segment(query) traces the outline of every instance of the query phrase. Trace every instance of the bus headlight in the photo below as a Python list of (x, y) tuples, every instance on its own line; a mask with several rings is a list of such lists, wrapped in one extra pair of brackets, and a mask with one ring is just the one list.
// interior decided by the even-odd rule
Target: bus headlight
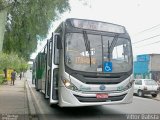
[(66, 79), (64, 79), (63, 82), (66, 88), (71, 89), (69, 90), (77, 91), (79, 89), (72, 83), (70, 83), (72, 82)]
[(131, 81), (125, 86), (123, 90), (125, 91), (126, 90), (130, 89), (132, 86), (134, 82), (134, 80)]
[(131, 88), (134, 82), (134, 80), (130, 81), (126, 86), (120, 86), (116, 89), (119, 91), (123, 91), (127, 90)]

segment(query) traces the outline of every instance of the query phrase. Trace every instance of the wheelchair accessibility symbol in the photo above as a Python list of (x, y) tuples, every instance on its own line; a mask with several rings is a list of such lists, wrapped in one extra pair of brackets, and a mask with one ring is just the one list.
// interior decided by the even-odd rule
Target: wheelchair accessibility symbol
[(104, 66), (103, 69), (104, 67), (104, 72), (112, 72), (112, 62), (104, 62)]

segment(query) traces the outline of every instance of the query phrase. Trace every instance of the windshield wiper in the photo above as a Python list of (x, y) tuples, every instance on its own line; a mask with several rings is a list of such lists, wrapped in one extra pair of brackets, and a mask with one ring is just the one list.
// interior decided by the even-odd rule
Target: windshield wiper
[(86, 50), (87, 52), (88, 50), (90, 61), (90, 67), (91, 65), (91, 57), (90, 44), (90, 40), (89, 42), (88, 37), (86, 31), (83, 31), (83, 36), (85, 44)]
[(109, 44), (110, 44), (108, 39), (108, 60), (110, 61), (110, 45)]
[(110, 62), (110, 56), (111, 58), (110, 54), (112, 50), (113, 52), (113, 49), (116, 43), (118, 38), (118, 34), (116, 34), (115, 37), (114, 36), (112, 43), (111, 41), (111, 45), (109, 45), (109, 39), (108, 42), (108, 58)]

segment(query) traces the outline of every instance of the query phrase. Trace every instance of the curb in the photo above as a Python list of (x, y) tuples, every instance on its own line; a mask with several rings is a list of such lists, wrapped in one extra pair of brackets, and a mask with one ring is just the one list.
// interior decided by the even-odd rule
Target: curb
[(29, 113), (29, 118), (34, 120), (38, 120), (36, 109), (34, 103), (32, 99), (31, 91), (28, 83), (26, 79), (25, 84), (25, 85), (27, 93), (26, 92), (27, 96), (28, 109)]
[[(36, 96), (33, 91), (30, 85), (26, 79), (27, 85), (28, 83), (28, 87), (30, 91), (30, 95), (31, 94), (30, 96), (32, 96), (33, 101), (31, 102), (33, 103), (34, 100), (34, 107), (36, 112), (39, 113), (36, 115), (37, 119), (35, 120), (39, 119), (38, 120), (40, 119), (41, 120), (46, 120), (48, 119), (44, 116), (46, 115), (42, 115), (44, 114), (43, 110), (38, 102), (39, 102), (36, 98)], [(41, 118), (38, 117), (38, 115), (39, 114), (41, 114)], [(34, 115), (32, 118), (33, 120)], [(37, 108), (37, 109), (36, 110), (36, 108)]]
[(28, 84), (26, 84), (26, 88), (28, 101), (29, 108), (29, 112), (31, 115), (35, 115), (36, 114), (36, 110), (35, 110), (31, 96), (31, 95)]
[(160, 99), (156, 98), (153, 100), (160, 101)]

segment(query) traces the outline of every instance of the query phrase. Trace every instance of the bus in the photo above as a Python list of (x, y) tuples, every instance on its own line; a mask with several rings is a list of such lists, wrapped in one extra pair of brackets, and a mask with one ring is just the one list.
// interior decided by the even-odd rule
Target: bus
[(43, 49), (38, 54), (34, 62), (35, 77), (34, 79), (35, 83), (35, 87), (37, 91), (41, 91), (44, 95), (44, 97), (49, 99), (49, 104), (56, 104), (62, 107), (94, 106), (95, 105), (120, 104), (127, 104), (132, 102), (133, 96), (133, 85), (134, 81), (133, 76), (133, 60), (131, 40), (124, 26), (119, 25), (111, 23), (91, 20), (83, 19), (72, 18), (68, 18), (60, 24), (57, 28), (52, 34), (51, 38), (47, 40), (47, 42)]

